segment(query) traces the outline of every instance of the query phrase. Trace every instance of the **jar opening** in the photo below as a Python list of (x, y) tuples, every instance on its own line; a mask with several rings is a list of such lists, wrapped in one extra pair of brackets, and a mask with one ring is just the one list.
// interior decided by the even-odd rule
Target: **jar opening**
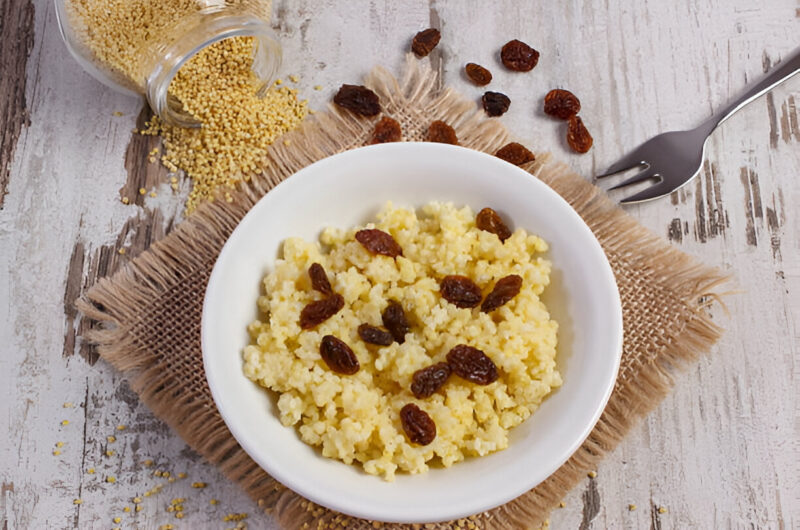
[(223, 40), (235, 37), (254, 37), (254, 44), (251, 69), (261, 85), (257, 89), (257, 95), (262, 96), (275, 78), (282, 62), (282, 54), (280, 46), (271, 29), (264, 20), (249, 16), (215, 16), (213, 14), (204, 18), (203, 22), (193, 31), (183, 32), (182, 36), (160, 48), (148, 69), (149, 73), (145, 82), (147, 99), (154, 112), (167, 124), (185, 127), (199, 127), (203, 125), (185, 110), (180, 100), (169, 93), (169, 87), (179, 70), (203, 49)]

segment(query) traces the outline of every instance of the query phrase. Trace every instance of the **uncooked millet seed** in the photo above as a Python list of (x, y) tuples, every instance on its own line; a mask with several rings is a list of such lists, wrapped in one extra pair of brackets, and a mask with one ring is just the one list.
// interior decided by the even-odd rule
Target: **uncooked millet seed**
[(211, 198), (217, 189), (231, 190), (258, 172), (271, 144), (284, 133), (297, 127), (307, 114), (307, 102), (298, 100), (296, 89), (286, 87), (272, 88), (261, 98), (256, 97), (257, 79), (251, 70), (254, 39), (247, 37), (237, 37), (221, 41), (202, 50), (179, 71), (169, 88), (170, 94), (182, 102), (185, 110), (204, 125), (199, 128), (184, 128), (169, 126), (155, 116), (142, 134), (161, 134), (164, 138), (165, 153), (161, 157), (162, 163), (171, 171), (183, 170), (194, 181), (186, 205), (187, 214), (193, 212), (200, 203)]

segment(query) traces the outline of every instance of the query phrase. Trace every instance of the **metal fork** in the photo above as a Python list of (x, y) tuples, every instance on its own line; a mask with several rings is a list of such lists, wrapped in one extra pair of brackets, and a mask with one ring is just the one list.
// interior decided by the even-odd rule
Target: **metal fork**
[(794, 75), (800, 72), (800, 48), (789, 59), (785, 59), (762, 79), (756, 83), (740, 97), (713, 115), (694, 129), (683, 131), (672, 131), (655, 136), (608, 168), (607, 172), (595, 178), (603, 178), (636, 167), (643, 167), (643, 171), (608, 189), (613, 190), (648, 180), (656, 180), (656, 184), (619, 202), (626, 204), (647, 201), (667, 195), (685, 185), (701, 171), (707, 138), (718, 126), (738, 110)]

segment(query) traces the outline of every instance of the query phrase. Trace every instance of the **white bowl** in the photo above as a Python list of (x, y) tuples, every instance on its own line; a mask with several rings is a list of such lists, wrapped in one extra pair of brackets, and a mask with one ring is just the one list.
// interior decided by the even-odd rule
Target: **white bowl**
[[(244, 218), (224, 246), (212, 272), (204, 300), (202, 323), (203, 362), (210, 389), (223, 419), (241, 446), (263, 469), (286, 486), (314, 502), (345, 514), (375, 520), (410, 523), (452, 520), (498, 506), (531, 489), (557, 470), (582, 443), (598, 420), (612, 390), (618, 369), (622, 342), (621, 304), (613, 273), (599, 243), (575, 211), (549, 187), (526, 172), (495, 157), (464, 148), (434, 143), (398, 143), (365, 147), (332, 156), (304, 168), (269, 192)], [(247, 324), (255, 318), (261, 279), (275, 261), (282, 240), (292, 235), (315, 241), (324, 226), (349, 227), (370, 221), (388, 199), (398, 206), (421, 206), (435, 199), (478, 209), (491, 205), (516, 226), (542, 236), (550, 245), (549, 258), (553, 264), (552, 283), (546, 290), (545, 302), (560, 326), (557, 360), (564, 382), (529, 419), (511, 431), (508, 449), (419, 475), (399, 474), (391, 484), (358, 468), (326, 457), (300, 440), (294, 428), (283, 427), (269, 393), (243, 376), (241, 351), (248, 343)]]

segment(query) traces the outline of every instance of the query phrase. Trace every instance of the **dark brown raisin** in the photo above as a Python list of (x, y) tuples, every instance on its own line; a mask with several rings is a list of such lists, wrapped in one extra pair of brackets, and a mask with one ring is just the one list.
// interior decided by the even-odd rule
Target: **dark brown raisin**
[(510, 105), (510, 99), (503, 93), (487, 91), (482, 98), (483, 107), (488, 116), (495, 117), (503, 115), (508, 109)]
[(355, 239), (365, 248), (372, 253), (383, 255), (394, 258), (402, 254), (402, 249), (390, 234), (377, 229), (365, 229), (355, 233)]
[(548, 115), (563, 120), (567, 120), (571, 117), (576, 115), (580, 110), (581, 106), (577, 97), (568, 90), (560, 89), (554, 89), (547, 93), (544, 99), (544, 112)]
[(394, 142), (400, 141), (402, 137), (402, 132), (400, 124), (394, 119), (390, 117), (383, 117), (376, 125), (371, 139), (369, 144), (376, 144)]
[(301, 312), (300, 317), (300, 327), (303, 329), (309, 329), (314, 327), (328, 319), (344, 307), (344, 299), (340, 294), (335, 294), (322, 300), (312, 302), (305, 306)]
[(323, 360), (332, 371), (342, 374), (349, 375), (353, 375), (360, 369), (360, 365), (356, 356), (350, 347), (343, 341), (331, 335), (325, 335), (322, 339), (320, 345), (320, 354)]
[(382, 329), (365, 323), (360, 325), (357, 329), (359, 335), (362, 340), (367, 343), (376, 345), (387, 346), (393, 343), (394, 341), (393, 335), (388, 331)]
[(466, 74), (473, 82), (475, 84), (479, 86), (484, 86), (490, 83), (492, 79), (492, 74), (488, 69), (475, 63), (466, 63), (465, 70)]
[(444, 299), (460, 308), (470, 308), (478, 306), (480, 304), (482, 297), (481, 289), (470, 278), (460, 275), (448, 275), (443, 278), (440, 283), (440, 293)]
[(412, 50), (418, 57), (426, 57), (438, 44), (441, 37), (440, 31), (434, 28), (430, 28), (421, 31), (414, 36), (412, 43)]
[(451, 126), (440, 120), (436, 120), (431, 123), (428, 132), (428, 140), (432, 142), (443, 143), (455, 145), (458, 145), (458, 140), (455, 131)]
[(371, 90), (363, 86), (357, 85), (343, 84), (337, 93), (334, 97), (334, 103), (357, 114), (364, 116), (374, 116), (380, 113), (379, 97)]
[(511, 236), (512, 232), (504, 222), (497, 212), (491, 208), (486, 207), (481, 210), (476, 217), (476, 226), (481, 230), (496, 234), (502, 243)]
[(535, 160), (535, 156), (532, 152), (522, 145), (516, 142), (512, 142), (507, 144), (497, 151), (496, 156), (512, 164), (519, 166)]
[(479, 349), (462, 344), (453, 347), (447, 355), (447, 361), (453, 373), (466, 380), (481, 385), (487, 385), (497, 380), (499, 375), (495, 363)]
[(503, 64), (510, 70), (524, 72), (532, 70), (537, 65), (539, 57), (539, 52), (523, 42), (515, 39), (505, 44), (501, 51), (501, 59)]
[(412, 377), (411, 390), (415, 397), (419, 399), (425, 398), (434, 394), (438, 389), (442, 387), (451, 374), (451, 368), (446, 362), (440, 362), (416, 371)]
[(314, 263), (309, 267), (308, 272), (312, 284), (312, 288), (326, 295), (334, 294), (332, 288), (324, 268), (318, 263)]
[(428, 445), (436, 438), (436, 425), (430, 416), (416, 405), (411, 402), (402, 408), (400, 412), (400, 416), (403, 428), (408, 438), (412, 443), (422, 445)]
[(567, 133), (567, 142), (572, 149), (579, 153), (585, 153), (589, 151), (593, 144), (593, 138), (583, 123), (582, 119), (578, 116), (569, 117)]
[(498, 280), (493, 289), (486, 297), (481, 305), (481, 311), (488, 313), (505, 304), (517, 295), (520, 291), (522, 283), (522, 278), (517, 275), (509, 275)]
[(398, 343), (403, 344), (405, 340), (405, 335), (410, 331), (410, 326), (406, 317), (405, 312), (402, 306), (398, 301), (391, 300), (382, 314), (382, 320), (384, 325), (389, 331)]

